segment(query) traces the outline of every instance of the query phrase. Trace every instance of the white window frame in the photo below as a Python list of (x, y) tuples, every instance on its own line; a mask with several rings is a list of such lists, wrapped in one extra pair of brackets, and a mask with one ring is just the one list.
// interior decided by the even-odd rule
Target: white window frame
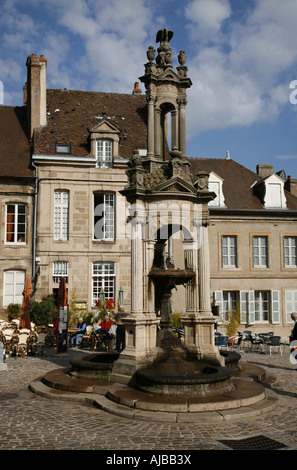
[(96, 164), (97, 168), (112, 168), (113, 164), (113, 141), (111, 140), (105, 140), (101, 139), (103, 140), (97, 140), (96, 143)]
[[(26, 274), (24, 270), (8, 270), (4, 272), (3, 287), (3, 307), (7, 307), (11, 303), (19, 304), (22, 305), (23, 297), (22, 293), (24, 289), (25, 281), (25, 274)], [(12, 282), (8, 283), (8, 275), (12, 276)], [(10, 285), (11, 293), (7, 293)]]
[(269, 323), (270, 313), (270, 291), (264, 290), (259, 291), (255, 290), (255, 323)]
[(210, 201), (207, 206), (214, 207), (226, 207), (223, 191), (223, 180), (217, 175), (213, 172), (212, 171), (209, 175), (208, 186), (209, 191), (211, 192), (215, 192), (216, 196), (214, 200)]
[(285, 306), (286, 322), (288, 323), (292, 323), (293, 321), (291, 318), (291, 313), (296, 312), (297, 312), (297, 290), (290, 289), (285, 291)]
[(283, 237), (283, 249), (284, 267), (287, 268), (297, 268), (297, 236), (287, 236), (287, 235)]
[[(13, 203), (7, 202), (5, 210), (6, 211), (5, 218), (5, 243), (12, 245), (25, 245), (27, 240), (27, 205), (23, 203), (17, 203), (11, 202)], [(8, 206), (14, 206), (14, 213), (8, 213)], [(8, 216), (13, 214), (13, 221), (8, 222)], [(13, 224), (13, 231), (8, 232), (8, 226)], [(13, 241), (8, 240), (8, 235), (12, 234)], [(20, 207), (24, 208), (24, 213), (20, 213)], [(24, 226), (24, 230), (20, 230), (20, 225)], [(21, 242), (20, 237), (25, 237)], [(22, 222), (21, 219), (23, 216), (24, 220)]]
[(68, 283), (69, 267), (69, 263), (66, 261), (54, 261), (53, 264), (53, 281), (55, 284), (59, 284), (60, 283), (60, 279), (63, 278), (65, 279), (66, 283)]
[(115, 304), (115, 290), (116, 268), (116, 264), (112, 262), (94, 262), (92, 265), (92, 305), (95, 306), (100, 297), (103, 289), (105, 296), (105, 300), (112, 298)]
[(221, 235), (221, 246), (222, 268), (238, 268), (238, 236), (236, 235)]
[[(252, 249), (253, 263), (253, 267), (257, 269), (260, 268), (269, 268), (269, 237), (266, 235), (253, 235), (252, 240)], [(265, 241), (264, 245), (262, 242), (265, 240)]]
[(98, 241), (114, 241), (115, 239), (115, 193), (111, 192), (94, 192), (93, 195), (93, 240)]
[(54, 241), (67, 241), (69, 237), (69, 191), (61, 190), (55, 190), (54, 193)]

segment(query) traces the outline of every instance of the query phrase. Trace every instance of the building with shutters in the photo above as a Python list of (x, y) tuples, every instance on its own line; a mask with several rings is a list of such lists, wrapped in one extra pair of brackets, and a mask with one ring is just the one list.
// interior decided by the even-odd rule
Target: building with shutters
[[(148, 109), (151, 105), (136, 83), (132, 93), (123, 94), (46, 89), (46, 58), (33, 55), (27, 58), (27, 82), (24, 88), (24, 106), (19, 108), (0, 106), (1, 242), (0, 281), (0, 307), (4, 308), (10, 303), (21, 303), (25, 275), (32, 275), (36, 300), (57, 291), (60, 278), (65, 277), (69, 294), (87, 311), (95, 310), (95, 304), (103, 288), (106, 297), (117, 300), (120, 294), (127, 312), (131, 311), (131, 244), (128, 221), (129, 203), (122, 193), (127, 185), (127, 170), (129, 161), (135, 153), (146, 160), (148, 152)], [(215, 192), (216, 198), (209, 203), (209, 230), (211, 292), (220, 308), (219, 323), (225, 313), (236, 306), (240, 306), (242, 327), (258, 331), (274, 331), (282, 336), (288, 335), (292, 324), (290, 313), (297, 310), (297, 211), (296, 180), (286, 177), (283, 172), (275, 173), (272, 166), (259, 164), (255, 173), (240, 165), (227, 154), (227, 158), (188, 158), (194, 185), (199, 171), (209, 174), (209, 190)], [(166, 118), (176, 125), (176, 116), (170, 107), (163, 112), (164, 145), (160, 151), (161, 158), (168, 159), (169, 148), (166, 142)], [(172, 311), (183, 312), (186, 292), (180, 286), (172, 298)]]

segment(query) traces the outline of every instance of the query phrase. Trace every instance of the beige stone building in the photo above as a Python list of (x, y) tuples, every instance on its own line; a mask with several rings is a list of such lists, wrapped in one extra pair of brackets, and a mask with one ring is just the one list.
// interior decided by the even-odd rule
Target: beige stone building
[[(88, 311), (93, 310), (103, 288), (106, 298), (112, 298), (117, 302), (120, 293), (127, 313), (131, 311), (131, 225), (129, 221), (129, 200), (123, 193), (127, 188), (129, 163), (134, 154), (150, 165), (154, 158), (168, 162), (170, 149), (179, 148), (185, 158), (185, 102), (181, 87), (190, 86), (182, 64), (177, 74), (171, 70), (158, 82), (155, 78), (151, 59), (146, 66), (146, 74), (151, 74), (153, 80), (146, 84), (146, 75), (142, 79), (151, 92), (143, 95), (136, 84), (130, 94), (122, 94), (46, 89), (46, 58), (33, 55), (27, 58), (28, 79), (24, 89), (24, 108), (0, 107), (0, 120), (7, 125), (0, 130), (1, 197), (1, 246), (0, 281), (1, 308), (20, 300), (25, 274), (32, 275), (36, 300), (57, 290), (61, 276), (66, 278), (69, 295)], [(275, 173), (272, 167), (260, 165), (255, 173), (236, 163), (228, 155), (226, 159), (188, 158), (191, 183), (195, 186), (198, 172), (209, 173), (209, 190), (216, 194), (216, 198), (209, 203), (210, 289), (220, 307), (220, 315), (239, 304), (241, 312), (241, 330), (275, 331), (285, 337), (291, 327), (290, 312), (297, 311), (297, 197), (293, 194), (295, 181)], [(187, 291), (180, 285), (172, 298), (172, 311), (181, 312), (185, 310)], [(176, 267), (184, 265), (184, 238), (173, 240)], [(171, 117), (171, 143), (166, 143), (166, 120)], [(174, 95), (177, 82), (181, 95)], [(167, 242), (167, 256), (173, 249)], [(156, 96), (161, 102), (156, 112)]]

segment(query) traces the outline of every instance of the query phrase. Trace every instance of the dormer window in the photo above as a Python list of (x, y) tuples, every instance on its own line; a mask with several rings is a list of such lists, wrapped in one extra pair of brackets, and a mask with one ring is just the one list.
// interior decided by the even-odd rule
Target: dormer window
[(98, 140), (96, 143), (96, 166), (99, 168), (111, 168), (113, 165), (113, 145), (112, 141), (108, 140)]
[(283, 209), (287, 208), (286, 199), (284, 191), (284, 181), (280, 177), (275, 174), (270, 175), (270, 176), (263, 178), (255, 183), (252, 187), (257, 196), (260, 198), (264, 208), (271, 209), (276, 209), (278, 208)]
[(120, 130), (116, 123), (106, 117), (100, 118), (100, 120), (97, 116), (98, 121), (95, 125), (89, 128), (91, 145), (90, 154), (96, 162), (96, 167), (102, 169), (108, 168), (112, 168), (114, 160), (119, 157), (119, 140)]
[(223, 188), (223, 180), (217, 175), (213, 172), (212, 171), (209, 175), (208, 187), (209, 191), (214, 192), (215, 192), (217, 196), (214, 200), (210, 201), (208, 205), (214, 207), (226, 207), (224, 199)]
[(58, 144), (58, 142), (55, 146), (55, 150), (56, 154), (70, 154), (70, 144)]

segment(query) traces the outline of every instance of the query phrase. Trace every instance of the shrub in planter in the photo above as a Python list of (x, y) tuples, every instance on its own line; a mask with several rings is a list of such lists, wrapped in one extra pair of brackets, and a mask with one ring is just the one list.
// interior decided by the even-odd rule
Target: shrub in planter
[(41, 302), (35, 301), (31, 301), (30, 306), (30, 320), (37, 326), (44, 326), (49, 324), (54, 323), (57, 318), (57, 308), (55, 298), (52, 294), (48, 296), (43, 298)]
[(22, 307), (18, 304), (14, 304), (12, 303), (8, 305), (7, 310), (8, 321), (11, 321), (20, 317), (22, 312)]

